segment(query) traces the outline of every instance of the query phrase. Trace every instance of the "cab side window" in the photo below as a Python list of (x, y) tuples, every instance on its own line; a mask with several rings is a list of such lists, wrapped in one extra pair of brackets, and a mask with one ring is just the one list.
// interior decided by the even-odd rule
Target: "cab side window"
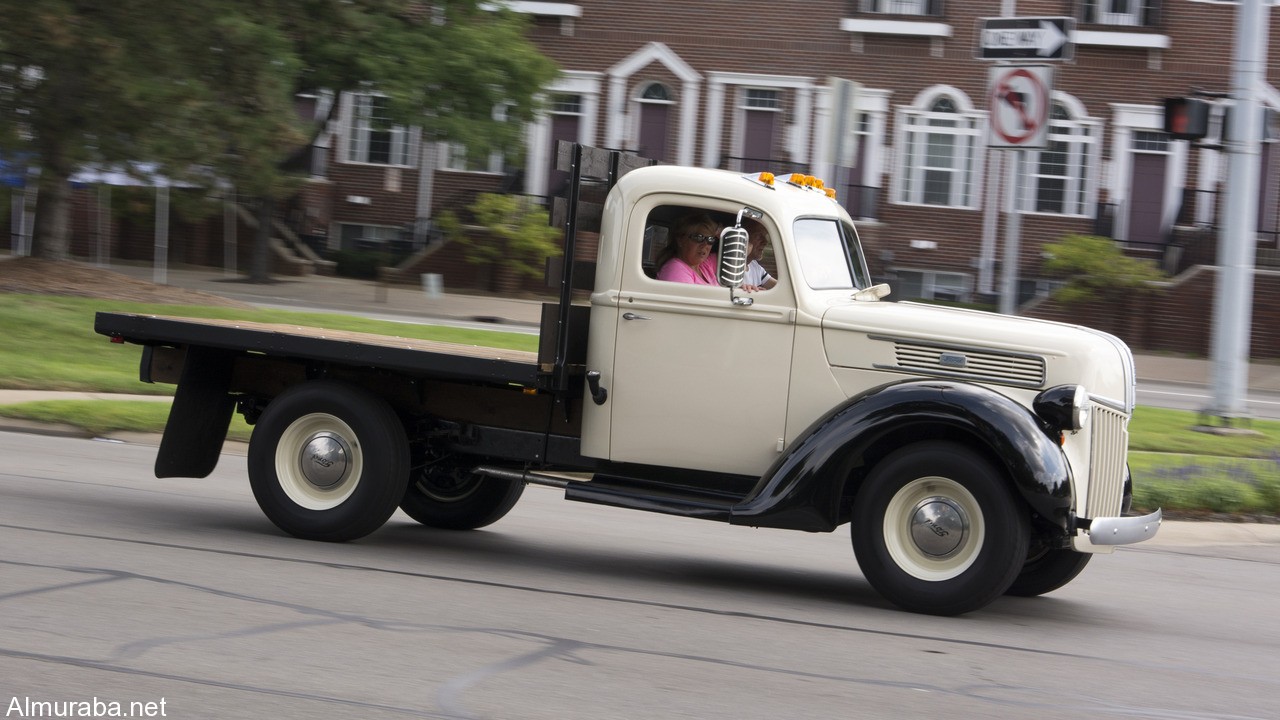
[(716, 274), (716, 256), (721, 229), (726, 225), (722, 214), (702, 208), (679, 206), (659, 206), (650, 213), (646, 227), (643, 255), (644, 270), (648, 276), (664, 281), (700, 285), (718, 285)]
[(642, 249), (642, 267), (645, 274), (651, 278), (656, 278), (658, 269), (657, 260), (660, 250), (668, 245), (670, 234), (670, 228), (665, 225), (651, 222), (645, 226)]
[[(720, 233), (724, 228), (733, 226), (737, 220), (736, 214), (700, 207), (677, 205), (662, 205), (653, 209), (646, 219), (641, 254), (642, 270), (647, 277), (670, 282), (717, 286), (716, 265)], [(777, 264), (769, 231), (763, 223), (747, 220), (742, 224), (751, 237), (748, 282), (753, 292), (774, 287), (778, 275)]]

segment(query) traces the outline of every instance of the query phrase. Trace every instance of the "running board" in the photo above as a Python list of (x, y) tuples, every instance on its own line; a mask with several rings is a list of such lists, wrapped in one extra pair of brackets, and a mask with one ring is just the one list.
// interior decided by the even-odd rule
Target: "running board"
[(499, 478), (563, 488), (567, 500), (625, 508), (693, 518), (729, 522), (732, 515), (732, 508), (741, 502), (742, 498), (734, 494), (686, 486), (673, 485), (616, 476), (597, 475), (591, 480), (577, 480), (555, 475), (490, 466), (477, 466), (471, 472)]

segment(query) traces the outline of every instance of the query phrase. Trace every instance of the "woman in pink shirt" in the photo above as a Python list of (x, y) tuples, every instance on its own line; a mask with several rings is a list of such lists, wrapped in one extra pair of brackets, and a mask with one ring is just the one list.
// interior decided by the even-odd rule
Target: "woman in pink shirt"
[(716, 257), (712, 250), (719, 237), (720, 226), (703, 212), (683, 217), (674, 225), (671, 238), (658, 257), (659, 270), (657, 276), (659, 280), (709, 285), (718, 285), (716, 274)]

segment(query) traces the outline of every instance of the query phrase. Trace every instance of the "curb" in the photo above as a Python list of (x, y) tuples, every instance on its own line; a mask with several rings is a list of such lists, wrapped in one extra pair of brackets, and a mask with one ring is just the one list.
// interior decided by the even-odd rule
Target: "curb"
[[(49, 423), (13, 418), (0, 418), (0, 432), (24, 433), (43, 436), (116, 442), (159, 447), (163, 436), (159, 433), (148, 433), (132, 431), (110, 431), (98, 434), (77, 426), (61, 423)], [(234, 455), (246, 455), (248, 443), (236, 440), (225, 440), (222, 452)]]

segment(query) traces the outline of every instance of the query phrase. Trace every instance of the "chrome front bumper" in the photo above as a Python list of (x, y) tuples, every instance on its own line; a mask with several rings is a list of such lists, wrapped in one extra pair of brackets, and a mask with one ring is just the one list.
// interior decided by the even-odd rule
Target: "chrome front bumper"
[(1141, 542), (1154, 537), (1162, 523), (1162, 511), (1159, 509), (1149, 515), (1138, 517), (1103, 517), (1091, 519), (1087, 532), (1092, 545), (1123, 545)]

